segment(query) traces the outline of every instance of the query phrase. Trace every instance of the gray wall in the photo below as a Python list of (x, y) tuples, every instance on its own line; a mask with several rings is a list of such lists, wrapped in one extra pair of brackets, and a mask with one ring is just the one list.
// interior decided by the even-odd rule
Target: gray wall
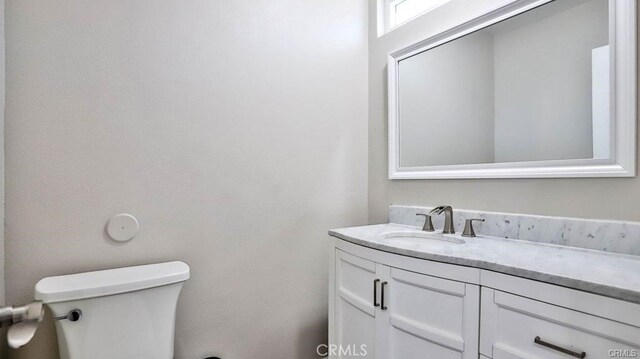
[[(592, 103), (592, 50), (608, 44), (608, 0), (593, 0), (588, 2), (526, 25), (515, 23), (498, 30), (494, 39), (495, 63), (495, 162), (589, 158), (593, 158)], [(549, 6), (558, 8), (565, 4), (560, 2)], [(540, 11), (545, 12), (544, 6)]]
[(400, 167), (457, 164), (490, 163), (494, 161), (494, 81), (493, 36), (488, 33), (479, 32), (401, 61), (399, 65), (399, 101), (402, 113), (400, 131)]
[(386, 57), (388, 53), (434, 34), (444, 26), (453, 26), (476, 16), (489, 7), (493, 8), (500, 4), (506, 4), (509, 0), (455, 0), (379, 38), (376, 33), (376, 9), (374, 0), (370, 0), (369, 30), (369, 223), (378, 223), (387, 221), (389, 204), (404, 204), (427, 205), (449, 204), (458, 208), (551, 215), (634, 220), (640, 220), (640, 203), (635, 196), (640, 190), (640, 178), (608, 179), (510, 179), (488, 180), (388, 180), (387, 137)]
[[(316, 345), (326, 341), (327, 301), (327, 229), (367, 223), (367, 2), (338, 0), (306, 1), (115, 0), (111, 1), (60, 0), (8, 0), (7, 5), (7, 210), (7, 290), (9, 302), (30, 301), (35, 283), (44, 276), (160, 261), (183, 260), (192, 267), (192, 279), (184, 287), (178, 306), (176, 334), (176, 358), (198, 359), (213, 354), (229, 359), (260, 358), (314, 358)], [(141, 234), (131, 242), (117, 245), (106, 238), (102, 230), (110, 215), (125, 211), (135, 214), (141, 222)], [(46, 321), (32, 343), (22, 350), (12, 352), (12, 358), (55, 359), (56, 345), (51, 320)]]
[[(4, 164), (5, 160), (4, 139), (4, 127), (5, 123), (4, 119), (5, 109), (5, 22), (5, 4), (4, 0), (0, 0), (0, 216), (3, 220), (0, 223), (0, 306), (5, 305), (5, 245), (4, 234), (5, 194), (5, 187)], [(4, 358), (8, 355), (6, 354), (7, 346), (5, 338), (6, 329), (0, 331), (0, 358)]]
[[(4, 204), (5, 194), (4, 157), (4, 130), (5, 98), (5, 54), (4, 7), (5, 5), (4, 0), (0, 0), (0, 218), (4, 219), (4, 214), (5, 208)], [(0, 222), (0, 306), (4, 304), (5, 300), (5, 254), (4, 231), (4, 220)], [(3, 344), (0, 344), (0, 355), (2, 352), (2, 348)]]

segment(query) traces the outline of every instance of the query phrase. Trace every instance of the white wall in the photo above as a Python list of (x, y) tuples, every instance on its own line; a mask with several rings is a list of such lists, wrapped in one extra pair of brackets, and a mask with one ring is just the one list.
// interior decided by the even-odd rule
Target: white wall
[(534, 22), (510, 26), (506, 29), (498, 30), (494, 39), (495, 63), (495, 153), (496, 162), (593, 158), (592, 103), (592, 49), (608, 44), (608, 0), (593, 0)]
[(401, 167), (459, 164), (490, 163), (494, 161), (494, 79), (493, 38), (491, 34), (484, 32), (479, 32), (401, 61), (399, 65), (399, 101), (402, 113), (402, 124), (399, 135), (401, 144), (400, 163)]
[(387, 221), (389, 204), (437, 205), (449, 204), (457, 208), (464, 208), (490, 211), (627, 220), (638, 220), (640, 216), (640, 203), (632, 194), (640, 192), (640, 178), (598, 179), (509, 179), (487, 180), (388, 180), (387, 129), (387, 107), (386, 58), (388, 53), (435, 34), (443, 27), (452, 27), (498, 6), (506, 4), (511, 0), (454, 0), (423, 16), (381, 37), (377, 37), (376, 25), (377, 17), (375, 0), (370, 0), (369, 29), (369, 222), (376, 223)]
[[(35, 282), (44, 276), (128, 265), (181, 259), (191, 265), (192, 277), (184, 288), (178, 306), (176, 334), (176, 358), (197, 359), (216, 354), (226, 359), (263, 358), (315, 358), (315, 346), (326, 341), (327, 301), (327, 228), (365, 224), (367, 209), (367, 5), (365, 1), (246, 0), (242, 1), (178, 0), (123, 0), (101, 1), (69, 0), (8, 0), (7, 5), (7, 274), (8, 301), (21, 302), (31, 299)], [(110, 215), (125, 211), (137, 215), (141, 223), (141, 233), (131, 243), (117, 245), (106, 238), (102, 230)], [(26, 349), (12, 352), (12, 358), (55, 359), (56, 344), (50, 319)]]

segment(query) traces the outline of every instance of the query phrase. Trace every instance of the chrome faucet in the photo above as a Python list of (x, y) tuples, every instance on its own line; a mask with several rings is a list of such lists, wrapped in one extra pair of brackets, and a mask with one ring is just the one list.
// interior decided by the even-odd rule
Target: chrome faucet
[(442, 234), (455, 234), (455, 229), (453, 223), (453, 210), (451, 206), (440, 206), (435, 208), (428, 213), (431, 215), (435, 214), (438, 215), (444, 212), (445, 216), (445, 220)]

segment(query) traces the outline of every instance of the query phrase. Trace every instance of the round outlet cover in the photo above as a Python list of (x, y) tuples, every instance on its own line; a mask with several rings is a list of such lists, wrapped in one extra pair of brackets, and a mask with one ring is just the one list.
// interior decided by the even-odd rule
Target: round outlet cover
[(137, 219), (132, 215), (127, 213), (121, 213), (117, 214), (110, 219), (107, 225), (107, 233), (112, 239), (116, 241), (123, 242), (128, 241), (132, 239), (138, 234), (139, 230), (139, 223)]

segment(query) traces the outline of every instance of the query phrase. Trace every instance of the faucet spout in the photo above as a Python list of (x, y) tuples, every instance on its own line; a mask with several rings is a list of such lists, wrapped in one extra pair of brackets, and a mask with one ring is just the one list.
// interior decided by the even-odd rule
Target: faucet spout
[(453, 210), (451, 206), (438, 206), (430, 211), (431, 215), (435, 214), (436, 215), (442, 214), (444, 211), (445, 219), (443, 230), (443, 234), (455, 234), (455, 229), (453, 223)]

